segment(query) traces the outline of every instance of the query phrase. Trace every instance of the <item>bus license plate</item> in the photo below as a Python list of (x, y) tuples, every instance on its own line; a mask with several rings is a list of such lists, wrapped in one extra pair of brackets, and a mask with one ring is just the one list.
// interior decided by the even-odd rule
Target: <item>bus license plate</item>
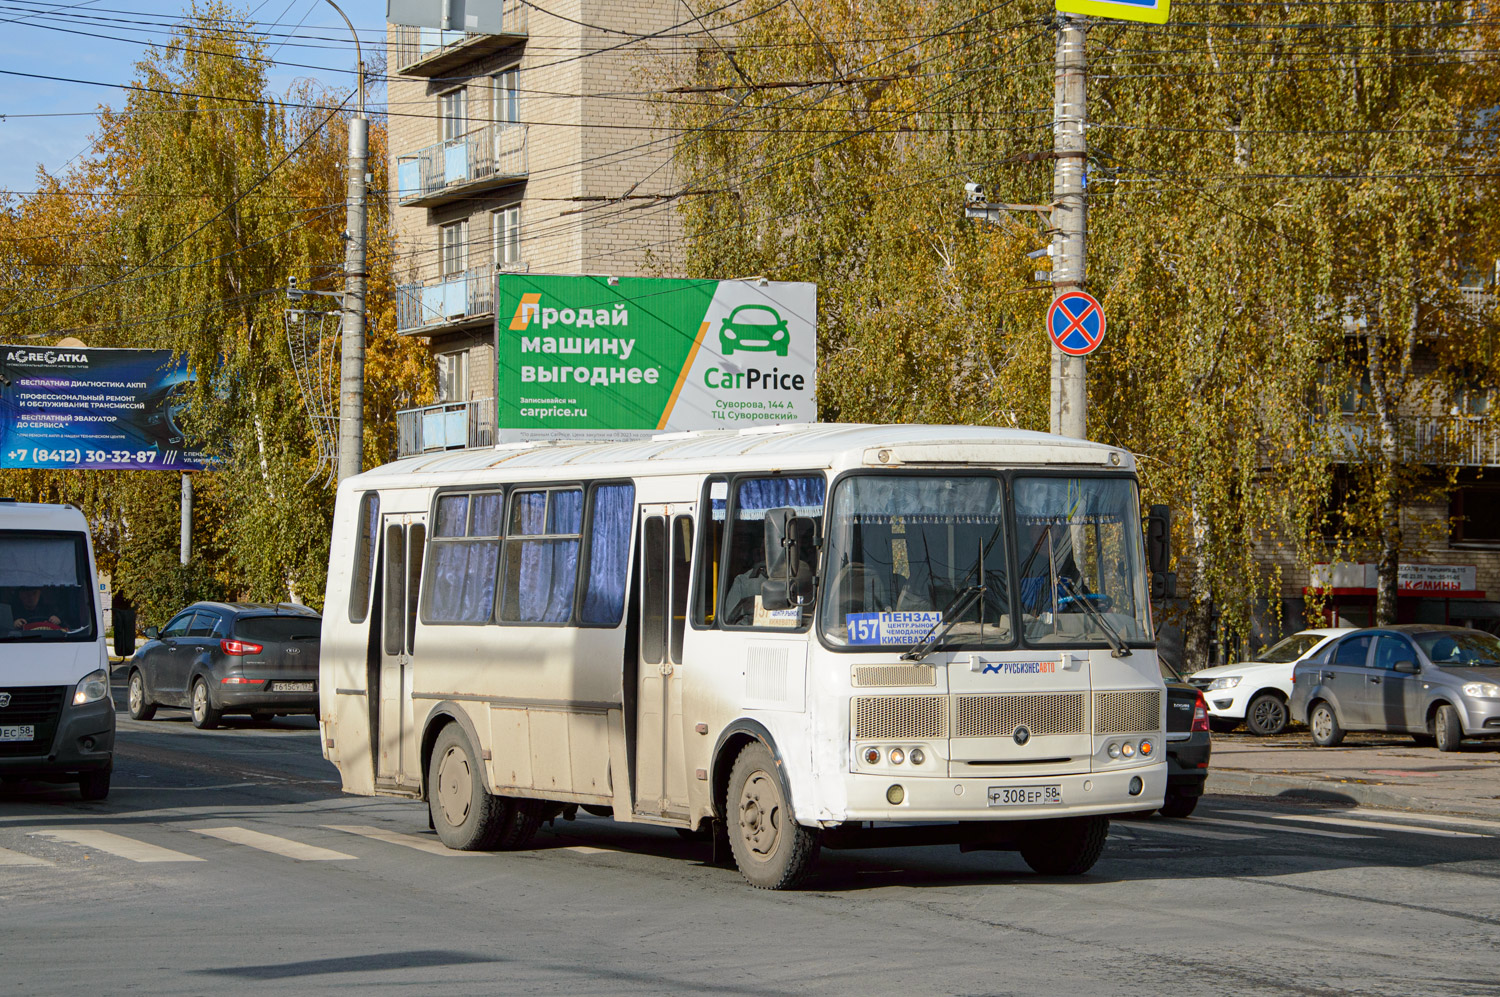
[(1057, 784), (1049, 785), (1017, 786), (1002, 787), (998, 786), (989, 787), (988, 802), (990, 807), (1011, 806), (1026, 806), (1056, 804), (1062, 804), (1061, 786)]
[(280, 692), (310, 692), (314, 691), (314, 683), (310, 681), (305, 682), (281, 682), (275, 683), (275, 691)]
[(34, 725), (20, 725), (16, 726), (0, 726), (0, 742), (9, 742), (32, 741), (35, 737), (35, 730)]

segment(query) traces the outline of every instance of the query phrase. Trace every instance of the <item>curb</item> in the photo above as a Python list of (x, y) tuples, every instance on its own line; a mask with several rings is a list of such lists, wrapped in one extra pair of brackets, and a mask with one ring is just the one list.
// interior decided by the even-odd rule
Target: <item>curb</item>
[(1336, 803), (1443, 813), (1458, 813), (1491, 818), (1498, 816), (1493, 812), (1453, 809), (1433, 800), (1391, 790), (1387, 786), (1277, 774), (1268, 774), (1240, 770), (1211, 768), (1205, 787), (1205, 793), (1219, 795), (1242, 795), (1298, 798), (1315, 802)]

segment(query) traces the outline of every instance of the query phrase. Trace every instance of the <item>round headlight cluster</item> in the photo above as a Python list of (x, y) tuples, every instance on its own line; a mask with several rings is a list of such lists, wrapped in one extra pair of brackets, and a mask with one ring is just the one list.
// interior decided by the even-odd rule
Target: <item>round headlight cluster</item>
[(1124, 758), (1129, 759), (1135, 757), (1138, 753), (1143, 758), (1148, 758), (1153, 755), (1155, 748), (1154, 742), (1149, 739), (1143, 739), (1137, 743), (1129, 741), (1121, 742), (1112, 742), (1107, 745), (1106, 752), (1109, 758), (1114, 759)]
[(923, 765), (926, 760), (925, 751), (919, 747), (904, 748), (900, 747), (892, 747), (883, 751), (879, 746), (867, 746), (859, 750), (859, 755), (865, 764), (871, 766), (881, 765), (883, 759), (889, 765), (903, 765), (908, 762), (913, 765)]

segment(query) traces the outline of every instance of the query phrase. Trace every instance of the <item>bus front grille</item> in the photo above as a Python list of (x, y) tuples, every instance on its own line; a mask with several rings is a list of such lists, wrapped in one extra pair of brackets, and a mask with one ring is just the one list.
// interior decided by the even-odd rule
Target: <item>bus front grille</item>
[(852, 702), (854, 738), (860, 740), (892, 739), (899, 740), (925, 740), (942, 739), (948, 737), (948, 697), (943, 695), (919, 696), (878, 696), (854, 697)]
[(1024, 726), (1034, 735), (1086, 733), (1085, 694), (1081, 692), (1053, 694), (969, 695), (955, 697), (955, 737), (1011, 737), (1018, 728)]
[(1162, 730), (1162, 711), (1161, 694), (1157, 691), (1096, 692), (1094, 732), (1100, 734), (1149, 733)]
[(934, 666), (926, 664), (904, 664), (902, 665), (863, 665), (854, 668), (853, 684), (860, 687), (907, 687), (932, 686), (936, 684)]

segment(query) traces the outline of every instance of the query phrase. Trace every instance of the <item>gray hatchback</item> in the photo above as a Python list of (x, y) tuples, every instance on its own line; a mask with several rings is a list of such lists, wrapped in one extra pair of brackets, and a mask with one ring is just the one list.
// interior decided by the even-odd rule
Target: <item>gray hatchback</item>
[(321, 618), (315, 611), (301, 605), (198, 602), (175, 615), (162, 630), (146, 629), (147, 642), (132, 656), (128, 680), (128, 698), (131, 717), (149, 721), (159, 706), (190, 708), (194, 725), (207, 730), (217, 726), (224, 713), (243, 713), (262, 720), (281, 714), (316, 714), (319, 700), (317, 688)]
[(1293, 691), (1289, 706), (1293, 719), (1308, 723), (1317, 746), (1338, 745), (1347, 730), (1406, 732), (1421, 744), (1436, 744), (1441, 751), (1455, 751), (1464, 737), (1500, 737), (1500, 638), (1479, 630), (1418, 624), (1354, 630), (1295, 666)]

